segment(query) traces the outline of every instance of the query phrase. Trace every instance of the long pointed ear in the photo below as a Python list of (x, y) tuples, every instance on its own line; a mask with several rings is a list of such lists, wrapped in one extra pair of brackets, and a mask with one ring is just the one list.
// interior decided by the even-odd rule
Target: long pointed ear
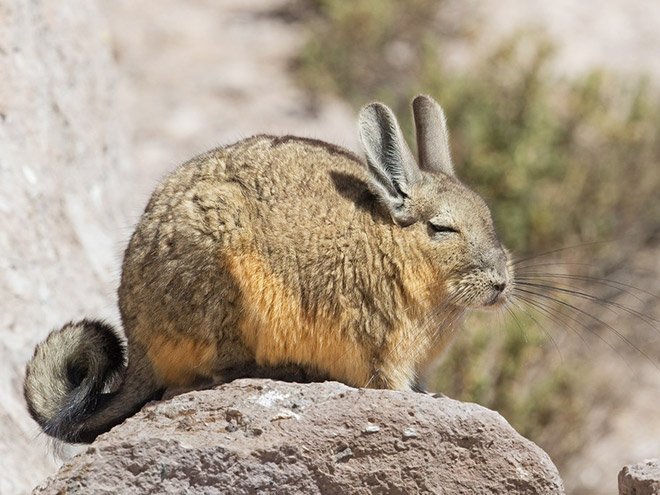
[(407, 207), (406, 199), (410, 196), (413, 185), (422, 177), (419, 168), (404, 138), (395, 116), (388, 107), (380, 103), (371, 103), (361, 110), (359, 116), (359, 131), (360, 139), (365, 150), (368, 165), (372, 180), (372, 186), (380, 201), (386, 206), (395, 222), (403, 226), (412, 224), (415, 220)]
[(418, 95), (412, 102), (415, 125), (420, 168), (426, 171), (443, 173), (451, 176), (455, 176), (451, 159), (447, 127), (445, 115), (439, 104), (428, 95)]

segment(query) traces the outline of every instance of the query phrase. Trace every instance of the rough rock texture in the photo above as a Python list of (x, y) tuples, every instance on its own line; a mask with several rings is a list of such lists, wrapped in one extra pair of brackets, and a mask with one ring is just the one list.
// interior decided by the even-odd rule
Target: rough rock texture
[(619, 490), (619, 495), (656, 495), (660, 494), (660, 459), (650, 459), (637, 464), (625, 466), (620, 472), (618, 476)]
[(553, 463), (541, 449), (515, 432), (500, 415), (477, 405), (415, 393), (355, 389), (333, 382), (305, 385), (271, 381), (244, 379), (211, 390), (188, 393), (164, 402), (150, 404), (135, 416), (101, 437), (83, 453), (73, 459), (34, 493), (53, 494), (69, 491), (77, 493), (237, 493), (384, 493), (393, 494), (416, 493), (544, 493), (563, 493), (562, 482)]
[(120, 205), (127, 188), (118, 184), (117, 177), (122, 176), (122, 184), (131, 184), (124, 168), (126, 148), (122, 141), (123, 130), (116, 113), (112, 96), (115, 80), (108, 33), (102, 17), (91, 0), (0, 0), (0, 334), (0, 464), (4, 467), (0, 480), (0, 494), (14, 494), (31, 488), (56, 467), (26, 410), (22, 398), (22, 380), (25, 363), (32, 353), (35, 344), (54, 327), (85, 314), (113, 317), (115, 279), (118, 269), (122, 242), (117, 239), (128, 231)]

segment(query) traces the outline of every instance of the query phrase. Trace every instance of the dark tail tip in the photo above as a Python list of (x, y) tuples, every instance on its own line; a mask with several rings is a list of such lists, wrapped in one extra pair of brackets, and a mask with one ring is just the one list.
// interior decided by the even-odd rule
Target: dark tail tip
[(122, 375), (125, 368), (125, 347), (123, 342), (111, 326), (101, 321), (84, 319), (78, 322), (70, 322), (58, 330), (51, 333), (46, 340), (37, 346), (33, 357), (27, 367), (24, 388), (24, 394), (29, 412), (47, 435), (69, 442), (84, 441), (83, 426), (85, 420), (104, 404), (111, 394), (104, 394), (104, 389)]

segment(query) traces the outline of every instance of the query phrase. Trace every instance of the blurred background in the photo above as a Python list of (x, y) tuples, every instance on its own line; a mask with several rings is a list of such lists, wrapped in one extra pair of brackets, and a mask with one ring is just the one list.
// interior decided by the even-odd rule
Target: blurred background
[(399, 116), (412, 144), (409, 99), (421, 92), (433, 95), (447, 111), (455, 166), (460, 176), (488, 200), (502, 239), (520, 261), (516, 268), (526, 291), (508, 312), (473, 314), (439, 369), (428, 376), (428, 388), (498, 410), (519, 432), (545, 448), (559, 468), (570, 494), (614, 493), (618, 470), (625, 464), (660, 455), (660, 3), (653, 0), (568, 1), (342, 0), (169, 0), (134, 2), (126, 0), (0, 0), (0, 364), (0, 465), (0, 493), (25, 493), (58, 466), (24, 407), (21, 390), (24, 367), (38, 341), (65, 322), (88, 314), (117, 322), (116, 295), (122, 250), (158, 178), (194, 154), (259, 132), (290, 133), (323, 139), (359, 151), (354, 120), (359, 107), (371, 100), (385, 101)]

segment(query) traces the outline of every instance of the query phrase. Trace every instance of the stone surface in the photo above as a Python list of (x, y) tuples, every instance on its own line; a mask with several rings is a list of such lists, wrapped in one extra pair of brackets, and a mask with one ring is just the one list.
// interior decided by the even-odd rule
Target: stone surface
[(553, 463), (541, 449), (515, 432), (500, 415), (477, 405), (415, 393), (354, 389), (332, 382), (305, 385), (264, 380), (241, 380), (210, 390), (183, 394), (167, 401), (149, 404), (139, 413), (100, 438), (83, 453), (73, 459), (37, 490), (37, 494), (76, 493), (230, 493), (234, 494), (265, 493), (394, 493), (491, 493), (563, 493), (562, 482)]
[(618, 475), (619, 489), (619, 495), (656, 495), (660, 494), (660, 459), (650, 459), (633, 465), (625, 466)]
[(22, 382), (25, 363), (36, 345), (52, 328), (89, 313), (112, 319), (114, 314), (114, 288), (124, 236), (128, 230), (122, 205), (131, 183), (128, 173), (123, 129), (112, 97), (116, 81), (107, 28), (93, 0), (0, 0), (0, 336), (0, 463), (5, 471), (0, 478), (0, 494), (13, 494), (26, 491), (55, 469), (56, 463), (50, 456), (36, 425), (27, 414), (22, 397)]

